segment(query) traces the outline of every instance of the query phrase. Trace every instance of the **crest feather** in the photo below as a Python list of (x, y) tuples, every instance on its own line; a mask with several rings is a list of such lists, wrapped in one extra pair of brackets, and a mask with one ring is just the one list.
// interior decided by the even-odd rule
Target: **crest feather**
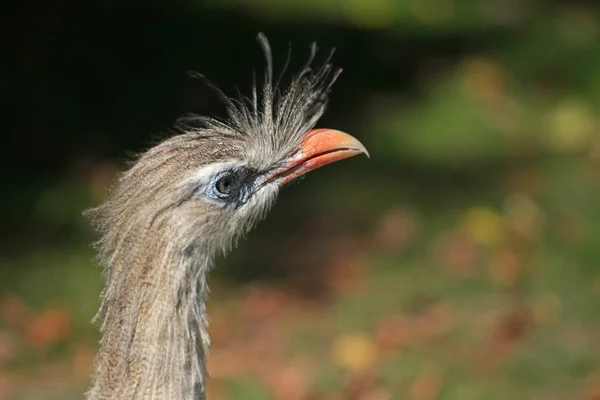
[(329, 94), (333, 85), (343, 70), (332, 66), (331, 61), (335, 49), (330, 51), (322, 65), (313, 67), (318, 50), (316, 43), (311, 44), (309, 56), (301, 71), (293, 75), (289, 84), (282, 88), (281, 82), (291, 60), (291, 45), (285, 63), (276, 81), (273, 80), (274, 69), (271, 47), (264, 33), (259, 33), (257, 39), (265, 57), (264, 81), (259, 89), (256, 80), (257, 75), (253, 74), (253, 83), (250, 97), (243, 95), (237, 89), (237, 97), (230, 97), (204, 76), (196, 72), (189, 72), (190, 76), (202, 79), (215, 92), (226, 107), (227, 119), (221, 119), (193, 114), (189, 114), (177, 120), (176, 127), (182, 131), (188, 132), (200, 129), (212, 129), (225, 136), (234, 136), (246, 138), (264, 154), (269, 152), (271, 157), (283, 157), (299, 144), (309, 130), (313, 128), (326, 109)]

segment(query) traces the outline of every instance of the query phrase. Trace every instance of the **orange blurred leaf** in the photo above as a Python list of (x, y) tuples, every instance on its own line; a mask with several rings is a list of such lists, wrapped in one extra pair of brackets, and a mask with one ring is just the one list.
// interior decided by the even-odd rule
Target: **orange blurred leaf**
[(505, 362), (512, 353), (514, 349), (531, 329), (533, 320), (531, 314), (528, 309), (517, 308), (500, 317), (486, 345), (483, 355), (483, 361), (484, 367), (488, 370), (493, 370)]
[(495, 254), (491, 262), (490, 269), (490, 273), (493, 281), (501, 285), (508, 286), (514, 286), (518, 281), (521, 270), (521, 263), (518, 254), (513, 251), (507, 249), (503, 249)]
[(272, 372), (266, 376), (267, 383), (275, 399), (280, 400), (301, 400), (307, 397), (309, 386), (309, 378), (308, 370), (298, 365), (291, 364), (287, 366), (274, 368)]
[(437, 371), (427, 370), (421, 372), (416, 378), (411, 387), (411, 395), (414, 400), (433, 400), (438, 396), (443, 386), (443, 377)]
[(27, 325), (24, 332), (26, 340), (33, 346), (37, 348), (45, 348), (54, 344), (57, 342), (66, 338), (70, 331), (70, 316), (64, 308), (58, 307), (49, 307), (43, 311), (40, 315), (33, 317)]
[(8, 332), (0, 332), (0, 367), (4, 362), (8, 361), (14, 357), (15, 353), (16, 344), (14, 339), (12, 335)]
[(399, 252), (405, 249), (416, 236), (418, 228), (418, 219), (416, 214), (402, 209), (393, 209), (384, 214), (380, 219), (374, 235), (375, 246), (381, 251), (388, 253), (395, 252)]
[(600, 373), (593, 371), (587, 379), (587, 382), (585, 390), (585, 400), (600, 400)]
[(339, 251), (334, 253), (330, 254), (326, 264), (326, 269), (324, 272), (326, 281), (331, 288), (337, 292), (342, 293), (351, 293), (363, 287), (364, 277), (364, 262), (361, 256), (354, 254), (350, 254), (343, 251)]
[(409, 329), (405, 321), (401, 318), (397, 316), (387, 318), (380, 322), (376, 329), (374, 336), (374, 340), (381, 354), (390, 354), (402, 348), (407, 342), (409, 334)]
[(435, 252), (436, 260), (439, 264), (447, 267), (459, 275), (464, 277), (473, 276), (475, 265), (478, 255), (477, 247), (473, 240), (465, 234), (458, 232), (454, 232), (442, 236), (437, 240)]
[(285, 294), (276, 289), (264, 286), (254, 286), (243, 299), (241, 303), (241, 314), (253, 319), (263, 319), (276, 318), (286, 312), (287, 300)]
[(0, 375), (0, 400), (3, 400), (11, 398), (9, 397), (11, 390), (10, 380)]

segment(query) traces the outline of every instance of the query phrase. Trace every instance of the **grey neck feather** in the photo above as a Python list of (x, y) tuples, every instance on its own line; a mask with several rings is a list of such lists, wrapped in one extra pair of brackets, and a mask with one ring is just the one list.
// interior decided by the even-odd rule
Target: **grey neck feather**
[(207, 294), (206, 273), (212, 265), (212, 256), (203, 251), (201, 245), (184, 249), (174, 247), (178, 242), (176, 234), (158, 224), (146, 231), (132, 234), (114, 254), (107, 276), (108, 280), (101, 309), (96, 318), (101, 321), (102, 338), (100, 350), (96, 360), (96, 375), (94, 384), (87, 396), (88, 400), (105, 399), (203, 399), (205, 368), (205, 352), (209, 343), (205, 304)]

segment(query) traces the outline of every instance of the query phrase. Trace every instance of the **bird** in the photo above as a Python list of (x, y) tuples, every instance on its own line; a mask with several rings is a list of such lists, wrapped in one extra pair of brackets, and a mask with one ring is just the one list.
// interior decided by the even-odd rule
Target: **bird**
[[(187, 399), (206, 400), (205, 384), (208, 376), (206, 359), (210, 342), (206, 302), (208, 293), (207, 274), (213, 268), (215, 256), (226, 253), (262, 219), (273, 204), (281, 187), (310, 171), (330, 163), (368, 152), (363, 144), (352, 136), (338, 130), (315, 127), (326, 108), (331, 90), (342, 70), (332, 66), (332, 50), (321, 64), (314, 66), (318, 46), (312, 42), (308, 59), (301, 70), (293, 75), (285, 86), (273, 78), (273, 59), (269, 42), (262, 32), (256, 37), (265, 57), (264, 77), (259, 87), (254, 77), (250, 96), (230, 97), (197, 72), (191, 74), (203, 78), (215, 91), (227, 110), (224, 118), (188, 114), (176, 119), (170, 135), (137, 156), (116, 179), (104, 202), (85, 212), (99, 236), (96, 246), (105, 283), (99, 309), (93, 320), (101, 334), (91, 385), (85, 395), (87, 400), (114, 399)], [(283, 70), (288, 67), (290, 51)]]

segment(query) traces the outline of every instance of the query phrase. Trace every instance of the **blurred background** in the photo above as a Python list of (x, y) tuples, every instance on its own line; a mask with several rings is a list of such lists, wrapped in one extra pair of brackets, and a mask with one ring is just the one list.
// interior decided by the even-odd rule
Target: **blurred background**
[(99, 333), (90, 321), (97, 309), (103, 282), (90, 245), (95, 239), (81, 211), (102, 201), (111, 181), (132, 155), (160, 140), (178, 115), (187, 112), (221, 115), (216, 96), (199, 81), (187, 77), (187, 70), (199, 71), (230, 95), (249, 89), (253, 70), (262, 71), (263, 58), (255, 37), (262, 30), (271, 41), (276, 67), (282, 67), (291, 42), (293, 71), (304, 62), (314, 39), (325, 52), (336, 47), (334, 62), (345, 70), (332, 92), (330, 108), (318, 126), (343, 130), (363, 140), (372, 158), (357, 157), (325, 167), (284, 190), (269, 217), (211, 274), (210, 400), (567, 399), (600, 400), (600, 114), (600, 6), (596, 1), (521, 0), (252, 0), (130, 2), (54, 0), (42, 3), (24, 2), (4, 11), (2, 30), (6, 50), (0, 82), (4, 100), (0, 226), (0, 399), (79, 399), (88, 385)]

